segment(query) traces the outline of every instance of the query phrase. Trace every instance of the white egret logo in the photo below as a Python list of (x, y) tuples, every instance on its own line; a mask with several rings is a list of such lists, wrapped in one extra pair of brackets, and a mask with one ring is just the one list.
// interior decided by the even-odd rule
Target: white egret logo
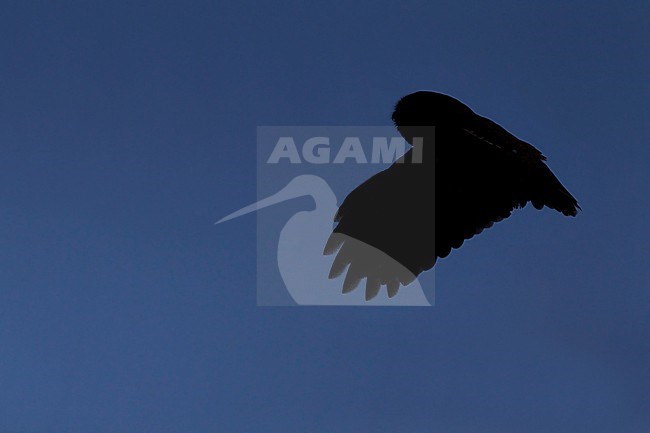
[(328, 184), (323, 178), (313, 175), (299, 175), (294, 178), (281, 190), (273, 195), (243, 208), (219, 220), (218, 224), (264, 208), (303, 196), (311, 196), (315, 203), (315, 209), (308, 211), (301, 211), (292, 216), (281, 230), (277, 250), (277, 259), (280, 275), (292, 299), (299, 305), (352, 305), (375, 306), (426, 306), (430, 305), (417, 278), (390, 299), (386, 290), (382, 290), (372, 299), (366, 300), (363, 290), (354, 290), (348, 293), (342, 293), (343, 276), (333, 279), (328, 278), (334, 257), (323, 254), (323, 250), (332, 231), (333, 225), (333, 217), (337, 209), (336, 196)]

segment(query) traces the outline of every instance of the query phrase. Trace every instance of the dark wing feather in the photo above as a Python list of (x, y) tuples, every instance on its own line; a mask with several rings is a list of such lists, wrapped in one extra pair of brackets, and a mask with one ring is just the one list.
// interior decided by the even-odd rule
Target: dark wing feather
[(471, 125), (461, 130), (441, 134), (444, 142), (448, 147), (437, 152), (436, 176), (437, 180), (436, 199), (436, 256), (445, 257), (453, 248), (457, 248), (466, 240), (510, 216), (514, 209), (522, 208), (530, 201), (538, 210), (545, 206), (573, 217), (579, 208), (576, 201), (545, 164), (543, 155), (531, 145), (518, 139), (490, 120), (476, 116)]

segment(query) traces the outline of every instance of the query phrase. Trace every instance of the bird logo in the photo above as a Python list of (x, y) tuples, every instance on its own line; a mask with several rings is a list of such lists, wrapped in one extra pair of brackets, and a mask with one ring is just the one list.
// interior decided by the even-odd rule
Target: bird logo
[[(322, 254), (333, 227), (333, 218), (337, 208), (336, 196), (327, 182), (321, 177), (314, 175), (300, 175), (293, 178), (286, 186), (276, 193), (228, 215), (216, 222), (219, 224), (299, 197), (310, 196), (315, 204), (315, 209), (299, 211), (290, 218), (281, 229), (277, 249), (277, 261), (278, 269), (287, 290), (293, 300), (297, 305), (339, 305), (376, 306), (427, 306), (431, 305), (418, 280), (413, 278), (408, 287), (399, 296), (375, 293), (371, 296), (366, 296), (360, 291), (352, 291), (347, 285), (347, 290), (341, 290), (342, 284), (340, 277), (330, 273), (333, 261), (331, 256)], [(378, 257), (386, 254), (366, 245), (368, 257), (373, 254)], [(400, 266), (396, 261), (393, 266)], [(358, 243), (357, 248), (363, 247)]]

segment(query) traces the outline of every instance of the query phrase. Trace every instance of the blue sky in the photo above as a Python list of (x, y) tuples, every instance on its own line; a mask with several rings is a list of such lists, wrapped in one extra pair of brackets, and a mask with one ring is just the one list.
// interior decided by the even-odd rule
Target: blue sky
[[(650, 424), (650, 350), (649, 191), (650, 39), (648, 2), (278, 2), (8, 2), (3, 3), (0, 30), (0, 432), (415, 432), (641, 432)], [(454, 95), (543, 151), (554, 171), (585, 209), (575, 220), (526, 208), (468, 243), (437, 265), (435, 308), (256, 308), (254, 215), (215, 227), (212, 222), (255, 199), (255, 137), (257, 125), (386, 125), (396, 99), (422, 87)]]

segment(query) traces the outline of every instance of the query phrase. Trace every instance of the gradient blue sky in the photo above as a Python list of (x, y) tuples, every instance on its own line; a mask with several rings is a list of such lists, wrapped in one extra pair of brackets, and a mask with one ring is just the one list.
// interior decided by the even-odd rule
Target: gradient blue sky
[[(0, 18), (0, 431), (4, 433), (145, 432), (391, 432), (555, 432), (641, 432), (650, 430), (650, 233), (648, 229), (650, 138), (650, 8), (646, 1), (613, 2), (398, 2), (55, 2), (6, 1)], [(255, 216), (216, 226), (212, 222), (255, 199), (255, 134), (257, 125), (378, 125), (387, 123), (393, 103), (402, 95), (422, 87), (452, 94), (541, 149), (558, 175), (585, 209), (575, 220), (527, 208), (473, 240), (438, 265), (436, 307), (415, 309), (305, 308), (258, 308), (255, 301)]]

